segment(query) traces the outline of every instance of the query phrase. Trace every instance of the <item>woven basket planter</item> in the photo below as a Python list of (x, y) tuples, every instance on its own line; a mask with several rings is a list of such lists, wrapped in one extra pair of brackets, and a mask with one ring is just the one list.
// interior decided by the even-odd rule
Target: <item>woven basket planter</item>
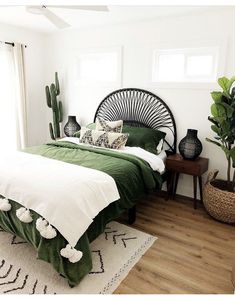
[(218, 220), (227, 223), (231, 223), (229, 224), (235, 223), (235, 193), (222, 190), (212, 185), (213, 181), (215, 181), (215, 177), (217, 176), (218, 172), (216, 169), (215, 171), (211, 172), (208, 174), (208, 178), (204, 188), (204, 192), (203, 199), (204, 205), (208, 213), (214, 218)]

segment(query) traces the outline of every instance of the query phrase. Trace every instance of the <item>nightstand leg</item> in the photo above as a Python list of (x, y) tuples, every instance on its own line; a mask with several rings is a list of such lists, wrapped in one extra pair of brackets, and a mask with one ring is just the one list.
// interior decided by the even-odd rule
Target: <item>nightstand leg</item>
[(203, 205), (203, 197), (202, 184), (202, 178), (200, 175), (198, 178), (199, 184), (200, 194), (200, 198), (201, 200)]
[(170, 190), (171, 178), (171, 174), (168, 170), (167, 172), (167, 176), (166, 185), (167, 191), (165, 197), (166, 202), (168, 200), (170, 195)]
[(197, 176), (193, 176), (193, 180), (194, 192), (194, 209), (197, 209)]
[(167, 186), (167, 196), (165, 200), (169, 200), (170, 196), (173, 194), (174, 184), (175, 173), (174, 172), (170, 172), (170, 177), (169, 184)]
[(179, 177), (179, 173), (176, 173), (175, 176), (174, 184), (173, 195), (173, 199), (175, 199), (176, 192), (177, 190), (178, 181)]

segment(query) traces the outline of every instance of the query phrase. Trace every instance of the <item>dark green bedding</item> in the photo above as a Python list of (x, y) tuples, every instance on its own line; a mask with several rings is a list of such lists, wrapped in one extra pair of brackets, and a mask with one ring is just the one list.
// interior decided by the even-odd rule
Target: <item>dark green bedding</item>
[(56, 238), (49, 240), (42, 238), (35, 227), (35, 223), (39, 215), (33, 211), (33, 222), (29, 224), (22, 223), (15, 215), (15, 211), (21, 206), (17, 203), (11, 200), (12, 208), (9, 212), (0, 212), (0, 225), (3, 229), (21, 237), (30, 243), (36, 248), (39, 258), (52, 264), (55, 269), (68, 280), (70, 286), (74, 286), (78, 284), (85, 275), (88, 274), (92, 267), (91, 254), (89, 244), (99, 235), (103, 232), (107, 223), (116, 218), (126, 210), (134, 206), (140, 197), (151, 190), (161, 188), (162, 179), (158, 172), (153, 172), (148, 163), (134, 156), (103, 149), (93, 148), (88, 146), (78, 145), (67, 142), (58, 142), (50, 144), (27, 148), (25, 152), (44, 156), (50, 158), (102, 171), (112, 176), (116, 183), (120, 196), (120, 200), (113, 202), (96, 216), (93, 222), (88, 229), (80, 239), (75, 248), (83, 252), (83, 257), (78, 263), (71, 263), (65, 258), (61, 257), (60, 250), (65, 247), (67, 243), (65, 239), (58, 233)]

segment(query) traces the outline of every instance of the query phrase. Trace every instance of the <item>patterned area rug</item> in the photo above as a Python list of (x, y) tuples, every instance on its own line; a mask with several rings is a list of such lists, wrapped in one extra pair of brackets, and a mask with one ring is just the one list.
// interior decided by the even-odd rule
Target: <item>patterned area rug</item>
[(70, 288), (65, 280), (53, 269), (51, 265), (43, 261), (36, 259), (36, 253), (33, 247), (15, 236), (5, 232), (0, 229), (0, 293), (13, 294), (110, 294), (115, 290), (131, 269), (151, 246), (157, 238), (119, 223), (112, 222), (107, 225), (105, 232), (96, 239), (91, 245), (93, 260), (93, 269), (82, 281), (76, 288)]

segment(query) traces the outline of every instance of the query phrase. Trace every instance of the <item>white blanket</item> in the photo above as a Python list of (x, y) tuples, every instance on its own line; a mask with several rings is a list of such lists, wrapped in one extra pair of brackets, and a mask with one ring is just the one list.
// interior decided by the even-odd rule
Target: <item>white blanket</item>
[[(146, 161), (154, 171), (158, 171), (161, 174), (163, 174), (165, 170), (165, 165), (164, 161), (166, 156), (165, 151), (163, 151), (158, 155), (156, 155), (145, 150), (139, 147), (127, 147), (127, 146), (120, 149), (107, 149), (110, 151), (115, 151), (120, 153), (124, 153), (134, 155)], [(79, 138), (73, 137), (66, 137), (59, 140), (60, 141), (66, 141), (79, 145), (84, 145), (84, 143), (80, 143)], [(96, 146), (85, 144), (87, 146), (104, 149), (104, 148)]]
[(160, 155), (156, 155), (139, 147), (124, 147), (124, 149), (117, 149), (119, 150), (113, 149), (113, 151), (134, 155), (144, 160), (149, 164), (153, 171), (157, 171), (161, 174), (163, 174), (165, 170), (165, 165), (163, 160)]
[(94, 217), (107, 206), (120, 198), (116, 184), (113, 178), (107, 174), (103, 172), (51, 159), (36, 155), (17, 152), (13, 155), (0, 157), (0, 195), (17, 202), (26, 208), (31, 209), (38, 213), (57, 229), (73, 248), (80, 238), (92, 222)]

